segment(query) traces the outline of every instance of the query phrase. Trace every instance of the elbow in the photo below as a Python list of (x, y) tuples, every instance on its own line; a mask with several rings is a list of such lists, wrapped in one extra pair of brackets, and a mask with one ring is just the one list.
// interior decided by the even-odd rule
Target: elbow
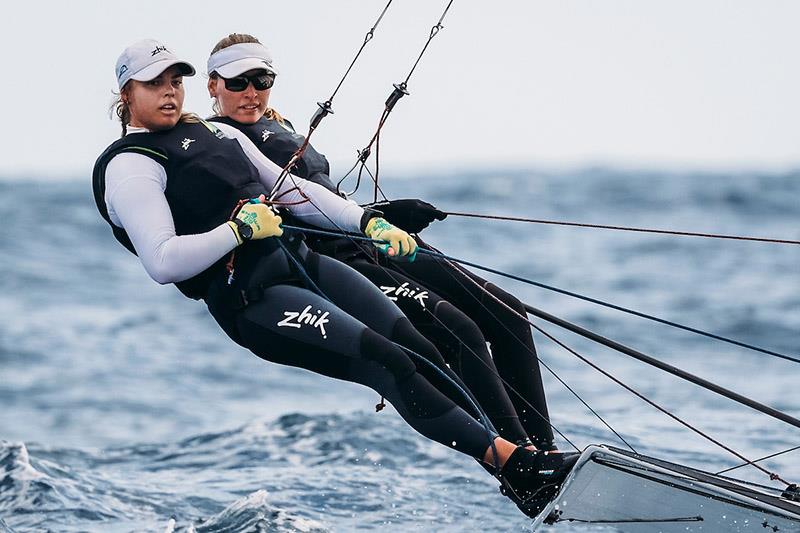
[(161, 285), (164, 285), (178, 282), (183, 280), (178, 278), (173, 272), (161, 265), (155, 266), (151, 265), (145, 267), (148, 274), (155, 282)]

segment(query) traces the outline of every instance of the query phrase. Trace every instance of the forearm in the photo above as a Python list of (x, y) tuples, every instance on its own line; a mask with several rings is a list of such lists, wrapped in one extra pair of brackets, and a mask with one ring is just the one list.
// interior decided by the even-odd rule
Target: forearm
[[(315, 183), (295, 178), (295, 183), (288, 179), (292, 186), (296, 183), (298, 188), (290, 191), (281, 197), (281, 201), (289, 203), (300, 202), (295, 205), (290, 205), (289, 209), (294, 216), (308, 224), (322, 228), (352, 232), (360, 232), (361, 218), (364, 213), (364, 209), (354, 202), (342, 198), (332, 193), (322, 186)], [(303, 202), (305, 197), (309, 197), (308, 201)]]
[[(322, 186), (295, 176), (288, 176), (281, 185), (276, 195), (283, 202), (291, 203), (304, 201), (304, 195), (311, 200), (288, 207), (292, 214), (312, 225), (328, 229), (341, 229), (355, 232), (359, 231), (359, 223), (364, 210), (354, 202), (343, 199)], [(274, 188), (282, 169), (270, 160), (241, 132), (226, 124), (218, 124), (221, 130), (239, 142), (244, 152), (258, 171), (260, 181), (269, 192)], [(302, 195), (295, 187), (302, 189)]]

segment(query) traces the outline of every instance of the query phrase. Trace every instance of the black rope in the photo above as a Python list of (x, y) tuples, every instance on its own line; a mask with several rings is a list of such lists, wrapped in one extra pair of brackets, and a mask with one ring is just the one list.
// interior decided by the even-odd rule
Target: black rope
[[(545, 284), (492, 268), (437, 252), (432, 252), (420, 248), (420, 252), (444, 259), (452, 261), (521, 282), (609, 308), (690, 332), (758, 352), (795, 362), (800, 363), (800, 358), (784, 354), (749, 344), (661, 318), (624, 307)], [(340, 233), (328, 232), (321, 230), (311, 230), (317, 233), (342, 237)], [(354, 238), (363, 240), (368, 238), (355, 236)]]
[[(486, 431), (489, 442), (489, 446), (493, 452), (494, 466), (499, 471), (500, 467), (494, 438), (499, 434), (492, 424), (489, 418), (481, 407), (475, 400), (471, 393), (463, 388), (440, 368), (434, 363), (422, 355), (390, 339), (386, 339), (394, 345), (418, 360), (426, 364), (447, 381), (463, 396), (479, 416), (478, 420), (483, 426)], [(312, 280), (306, 271), (304, 265), (292, 254), (281, 240), (277, 239), (279, 245), (288, 257), (307, 285), (307, 288), (329, 302), (333, 303), (320, 287)]]
[(598, 343), (606, 346), (631, 357), (713, 392), (794, 426), (800, 428), (800, 420), (789, 415), (739, 394), (659, 360), (655, 358), (572, 323), (531, 306), (525, 305), (526, 311), (531, 314)]
[[(742, 466), (752, 466), (767, 474), (771, 480), (778, 480), (790, 487), (795, 486), (783, 480), (779, 475), (768, 471), (755, 464), (762, 459), (752, 461), (704, 433), (670, 412), (664, 409), (640, 393), (589, 361), (560, 341), (526, 318), (520, 315), (514, 310), (495, 296), (481, 287), (485, 294), (491, 297), (524, 320), (538, 331), (586, 363), (599, 372), (605, 375), (624, 388), (701, 436), (746, 462)], [(620, 347), (626, 349), (622, 353), (633, 350), (582, 328), (529, 306), (525, 305), (526, 310), (531, 313), (605, 345), (621, 351)], [(606, 423), (602, 417), (589, 407), (592, 412), (619, 438), (632, 450), (636, 452), (619, 433)], [(725, 389), (699, 378), (695, 378), (714, 388), (710, 389), (717, 393), (717, 389), (731, 393)], [(635, 353), (640, 357), (646, 359), (654, 359), (637, 352)], [(676, 370), (694, 378), (693, 376), (678, 369)], [(468, 277), (474, 283), (473, 279)]]
[[(782, 412), (722, 387), (705, 379), (700, 378), (671, 365), (665, 363), (620, 344), (600, 336), (594, 333), (569, 323), (560, 318), (555, 323), (563, 326), (568, 325), (575, 332), (601, 342), (627, 355), (631, 355), (642, 361), (652, 365), (704, 388), (738, 402), (791, 425), (800, 428), (800, 420)], [(420, 248), (418, 252), (486, 270), (515, 278), (515, 276), (439, 253), (433, 251)], [(341, 237), (342, 233), (313, 229), (288, 226), (289, 228), (307, 232)], [(350, 239), (379, 243), (383, 243), (383, 241), (347, 234)], [(542, 312), (542, 317), (548, 317), (557, 318)], [(533, 327), (538, 328), (535, 324), (530, 323)]]
[(437, 254), (443, 258), (448, 259), (511, 279), (569, 296), (636, 316), (717, 340), (765, 354), (800, 363), (798, 358), (718, 335), (702, 330), (671, 321), (624, 307), (538, 282), (477, 264), (472, 262), (457, 259), (441, 254)]
[[(498, 473), (500, 470), (499, 457), (494, 440), (494, 436), (498, 434), (487, 415), (475, 400), (470, 391), (465, 390), (449, 376), (440, 369), (432, 362), (428, 360), (423, 356), (395, 342), (390, 340), (395, 345), (406, 352), (416, 357), (430, 365), (437, 372), (448, 380), (467, 400), (480, 416), (479, 420), (486, 430), (489, 437), (489, 446), (492, 451), (493, 465)], [(293, 176), (289, 174), (299, 194), (305, 198), (321, 214), (335, 227), (340, 231), (334, 235), (347, 237), (355, 244), (355, 240), (346, 232), (309, 198), (303, 192), (297, 185)], [(306, 229), (287, 225), (282, 225), (283, 228), (302, 232)], [(383, 409), (380, 403), (376, 410)], [(321, 290), (317, 286), (316, 290), (323, 294)], [(465, 345), (465, 346), (471, 353), (472, 349)], [(293, 260), (297, 261), (295, 257)]]
[(720, 448), (726, 451), (764, 473), (772, 480), (778, 480), (789, 486), (792, 484), (784, 480), (777, 474), (767, 470), (731, 448), (697, 428), (687, 422), (623, 382), (579, 353), (551, 335), (539, 326), (532, 324), (535, 329), (544, 335), (549, 339), (591, 367), (661, 412)]
[(402, 85), (406, 87), (412, 75), (433, 38), (434, 38), (443, 27), (442, 22), (454, 0), (450, 0), (437, 23), (431, 28), (429, 36), (423, 48), (408, 74)]
[[(393, 84), (394, 89), (387, 99), (376, 129), (366, 147), (358, 151), (358, 158), (353, 168), (360, 164), (364, 169), (374, 144), (376, 153), (375, 165), (376, 170), (374, 175), (370, 174), (375, 186), (373, 197), (377, 202), (379, 169), (379, 159), (378, 155), (381, 130), (398, 101), (403, 97), (410, 94), (408, 90), (408, 82), (428, 48), (433, 39), (443, 27), (442, 23), (454, 0), (450, 0), (436, 24), (432, 27), (426, 42), (404, 81), (400, 83)], [(352, 171), (352, 169), (338, 181), (336, 187), (339, 193), (340, 186)], [(345, 195), (349, 196), (355, 194), (361, 181), (359, 172), (359, 178), (354, 189)], [(380, 191), (385, 200), (385, 195)]]
[(317, 103), (318, 108), (311, 119), (308, 132), (303, 143), (295, 152), (283, 168), (268, 196), (269, 200), (273, 200), (289, 174), (297, 162), (302, 156), (310, 141), (310, 138), (321, 122), (326, 116), (333, 113), (332, 102), (347, 77), (366, 46), (372, 40), (375, 31), (378, 25), (381, 21), (393, 0), (389, 0), (374, 24), (366, 34), (363, 42), (332, 94), (326, 101)]
[[(577, 399), (617, 438), (634, 453), (638, 453), (636, 449), (568, 384), (534, 352), (529, 353)], [(460, 271), (484, 294), (528, 324), (533, 325), (527, 317), (521, 315), (507, 304), (475, 281), (467, 272), (456, 263), (445, 260), (451, 267)], [(481, 307), (498, 321), (508, 333), (524, 346), (524, 344), (508, 326), (501, 320), (478, 298), (470, 293), (457, 277), (451, 274), (453, 280), (466, 290)], [(516, 394), (542, 418), (546, 421), (555, 429), (548, 419), (537, 410), (517, 391), (509, 386)], [(578, 451), (582, 451), (560, 432), (558, 433)], [(429, 244), (427, 246), (439, 252)]]
[[(529, 321), (534, 328), (553, 342), (560, 346), (591, 367), (666, 415), (697, 434), (769, 476), (771, 480), (778, 480), (791, 487), (791, 484), (782, 479), (778, 474), (771, 472), (751, 461), (746, 457), (670, 412), (617, 378), (551, 335), (539, 326)], [(304, 232), (315, 233), (340, 237), (345, 236), (353, 241), (358, 240), (376, 243), (385, 243), (379, 240), (348, 234), (284, 225), (284, 228)], [(419, 252), (466, 264), (470, 263), (456, 259), (440, 253), (420, 248)], [(312, 202), (311, 202), (334, 226), (339, 227), (333, 221)], [(794, 425), (800, 428), (800, 421), (795, 421)], [(787, 415), (778, 412), (787, 418), (792, 418)]]
[(364, 41), (340, 81), (331, 95), (326, 102), (331, 102), (334, 98), (362, 52), (366, 46), (373, 37), (374, 33), (393, 0), (389, 0), (377, 19), (365, 36)]
[[(500, 376), (496, 369), (490, 367), (467, 345), (462, 340), (461, 343), (468, 352), (479, 361), (510, 390), (514, 392), (535, 414), (541, 418), (559, 435), (577, 451), (582, 450), (576, 445), (518, 391), (510, 384)], [(314, 203), (311, 199), (306, 197), (313, 207), (329, 221), (333, 226), (337, 228), (338, 232), (319, 230), (288, 225), (281, 225), (285, 229), (304, 232), (348, 238), (354, 245), (358, 246), (358, 241), (364, 241), (381, 243), (384, 241), (377, 241), (361, 236), (351, 234), (346, 232)], [(545, 365), (548, 370), (591, 410), (594, 412), (554, 371)], [(458, 339), (454, 332), (436, 316), (432, 315), (438, 324)], [(387, 275), (395, 279), (392, 272), (373, 260)], [(619, 434), (606, 424), (631, 450), (636, 451)], [(497, 460), (496, 451), (492, 442), (492, 448), (495, 452), (495, 463)], [(296, 187), (300, 194), (305, 197), (301, 189)], [(597, 415), (601, 421), (605, 423), (601, 416)], [(369, 253), (365, 254), (370, 257)]]
[(464, 212), (443, 211), (446, 215), (468, 217), (492, 220), (500, 220), (542, 224), (592, 228), (660, 234), (711, 238), (774, 243), (800, 245), (800, 240), (793, 240), (721, 234), (655, 229), (607, 225), (572, 222), (525, 218), (521, 217), (479, 214)]
[[(582, 449), (574, 443), (532, 404), (528, 400), (527, 398), (509, 383), (475, 353), (472, 348), (459, 339), (463, 347), (501, 381), (504, 386), (518, 397), (538, 416), (542, 419), (561, 437), (579, 453)], [(573, 389), (553, 370), (543, 361), (537, 360), (568, 390), (613, 433), (618, 437), (623, 444), (636, 453), (635, 449), (612, 427)], [(288, 225), (283, 224), (282, 227), (287, 230), (335, 236), (348, 238), (352, 243), (357, 245), (357, 241), (380, 243), (384, 242), (342, 232), (340, 233)], [(456, 338), (459, 337), (440, 319), (431, 313), (432, 318), (444, 329)], [(396, 281), (391, 271), (375, 262), (385, 273)], [(329, 217), (320, 211), (331, 223), (335, 224)], [(513, 335), (505, 325), (508, 332)], [(370, 258), (370, 253), (365, 254)]]
[[(754, 460), (751, 462), (756, 463), (788, 453), (800, 449), (800, 445), (791, 448), (774, 453), (768, 455)], [(720, 475), (724, 473), (732, 471), (749, 465), (749, 463), (744, 463), (716, 472), (716, 475)]]

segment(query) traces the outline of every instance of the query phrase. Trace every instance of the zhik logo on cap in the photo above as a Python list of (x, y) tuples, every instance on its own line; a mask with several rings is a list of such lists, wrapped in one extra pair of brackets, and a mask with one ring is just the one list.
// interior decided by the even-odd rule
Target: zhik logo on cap
[(115, 70), (120, 90), (131, 79), (139, 81), (149, 81), (157, 77), (167, 69), (175, 65), (180, 66), (180, 74), (186, 76), (194, 75), (195, 70), (190, 63), (181, 60), (161, 42), (151, 39), (145, 39), (132, 44), (124, 50), (118, 59)]

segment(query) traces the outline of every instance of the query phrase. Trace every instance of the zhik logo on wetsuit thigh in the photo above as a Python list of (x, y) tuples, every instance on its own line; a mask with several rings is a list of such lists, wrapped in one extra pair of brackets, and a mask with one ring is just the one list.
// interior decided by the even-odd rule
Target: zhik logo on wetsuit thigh
[(413, 289), (408, 288), (409, 282), (404, 282), (401, 286), (397, 287), (391, 286), (381, 286), (380, 288), (389, 299), (393, 301), (397, 301), (399, 297), (411, 298), (418, 302), (425, 309), (425, 301), (428, 297), (428, 292), (425, 290), (420, 290), (419, 288)]
[(320, 330), (322, 337), (326, 339), (327, 335), (325, 324), (329, 323), (328, 317), (330, 312), (319, 310), (314, 313), (311, 312), (312, 306), (308, 304), (301, 312), (291, 311), (284, 311), (285, 318), (276, 324), (280, 327), (285, 327), (300, 328), (304, 325), (309, 325)]

